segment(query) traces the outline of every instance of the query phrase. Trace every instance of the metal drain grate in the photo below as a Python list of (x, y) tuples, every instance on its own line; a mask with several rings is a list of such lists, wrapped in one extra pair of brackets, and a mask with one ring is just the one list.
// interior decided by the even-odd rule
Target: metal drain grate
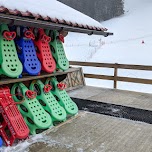
[(119, 105), (112, 104), (108, 103), (100, 102), (89, 100), (76, 98), (72, 98), (72, 99), (78, 106), (79, 110), (83, 110), (92, 112), (107, 115), (122, 118), (131, 119), (129, 120), (139, 121), (147, 123), (152, 124), (152, 111), (143, 109), (141, 109), (130, 107)]

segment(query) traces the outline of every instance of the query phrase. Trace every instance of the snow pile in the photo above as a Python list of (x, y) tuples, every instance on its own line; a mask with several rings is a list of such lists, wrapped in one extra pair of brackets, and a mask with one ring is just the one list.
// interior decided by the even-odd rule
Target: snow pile
[[(71, 33), (67, 36), (65, 45), (68, 58), (71, 60), (94, 62), (108, 63), (131, 64), (148, 65), (152, 65), (152, 33), (151, 29), (152, 25), (152, 21), (150, 19), (150, 14), (152, 14), (152, 1), (150, 0), (142, 1), (144, 0), (125, 0), (125, 14), (120, 17), (109, 20), (101, 23), (105, 26), (111, 31), (114, 32), (114, 36), (110, 36), (106, 38), (99, 36), (89, 36), (81, 34), (77, 34)], [(118, 89), (131, 90), (152, 93), (152, 85), (137, 84), (120, 82), (118, 84)], [(152, 79), (152, 72), (145, 71), (131, 70), (119, 70), (119, 76), (131, 77), (140, 78), (145, 78)], [(100, 80), (86, 79), (87, 85), (113, 88), (113, 81)], [(83, 71), (90, 73), (94, 73), (106, 75), (113, 75), (113, 70), (109, 69), (101, 68), (103, 69), (95, 68), (89, 68), (85, 67)]]
[(23, 12), (30, 12), (33, 14), (39, 14), (44, 17), (56, 18), (60, 20), (65, 20), (69, 22), (81, 24), (85, 25), (94, 26), (98, 27), (103, 28), (103, 27), (100, 23), (89, 17), (81, 13), (66, 5), (55, 0), (0, 0), (0, 5), (9, 9), (15, 10), (15, 9), (20, 11)]
[(58, 141), (52, 139), (52, 137), (50, 137), (41, 133), (42, 134), (31, 135), (29, 139), (18, 142), (20, 143), (12, 144), (14, 145), (10, 147), (9, 145), (9, 147), (3, 146), (4, 147), (0, 148), (0, 152), (27, 152), (29, 151), (29, 147), (33, 147), (31, 146), (37, 143), (38, 144), (42, 143), (47, 144), (45, 145), (50, 147), (51, 150), (51, 147), (57, 148), (60, 147), (61, 149), (64, 148), (69, 149), (67, 150), (72, 151), (73, 147), (73, 146), (72, 142), (71, 144), (65, 144), (61, 143)]
[(12, 145), (14, 146), (9, 147), (11, 146), (5, 147), (7, 146), (2, 146), (4, 147), (0, 148), (0, 152), (19, 152), (23, 151), (26, 152), (26, 149), (31, 145), (34, 143), (38, 142), (39, 141), (43, 142), (44, 141), (44, 137), (46, 137), (41, 134), (36, 134), (38, 135), (30, 136), (30, 139), (21, 141), (18, 143)]

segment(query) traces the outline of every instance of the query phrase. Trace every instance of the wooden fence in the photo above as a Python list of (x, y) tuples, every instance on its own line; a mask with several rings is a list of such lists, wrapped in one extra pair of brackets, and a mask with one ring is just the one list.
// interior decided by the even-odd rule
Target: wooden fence
[(150, 71), (152, 71), (152, 66), (136, 65), (123, 64), (119, 64), (115, 63), (116, 64), (104, 63), (87, 62), (70, 61), (70, 65), (84, 66), (93, 67), (106, 68), (110, 68), (114, 69), (114, 73), (113, 76), (106, 75), (102, 75), (94, 74), (84, 73), (84, 77), (87, 78), (103, 79), (106, 80), (113, 80), (114, 82), (114, 88), (117, 88), (117, 83), (118, 81), (127, 82), (137, 83), (146, 84), (152, 84), (152, 79), (135, 78), (130, 77), (126, 77), (118, 76), (118, 70), (121, 69), (139, 70)]

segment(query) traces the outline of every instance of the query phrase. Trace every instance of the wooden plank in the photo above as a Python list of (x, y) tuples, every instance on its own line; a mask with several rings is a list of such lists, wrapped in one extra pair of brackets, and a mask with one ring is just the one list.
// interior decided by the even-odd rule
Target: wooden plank
[[(146, 84), (152, 84), (152, 79), (148, 79), (136, 78), (123, 77), (117, 76), (116, 79), (116, 81), (129, 82), (137, 83)], [(98, 79), (111, 80), (115, 80), (114, 77), (115, 76), (102, 75), (88, 74), (84, 74), (85, 78), (93, 78)]]
[(74, 61), (70, 61), (70, 65), (74, 65), (85, 66), (100, 67), (110, 68), (114, 68), (117, 66), (115, 64), (103, 63), (87, 62), (82, 62)]
[(152, 66), (136, 65), (122, 64), (117, 64), (117, 66), (116, 64), (117, 68), (121, 69), (125, 69), (138, 70), (143, 70), (152, 71)]
[(62, 72), (59, 71), (51, 74), (47, 73), (41, 73), (41, 75), (37, 76), (23, 76), (23, 78), (17, 78), (19, 79), (15, 78), (17, 79), (7, 78), (1, 78), (0, 83), (0, 85), (7, 84), (15, 83), (20, 82), (31, 81), (32, 80), (45, 78), (54, 76), (61, 75), (74, 72), (74, 71), (78, 71), (81, 69), (79, 68), (70, 68), (66, 71)]
[(70, 61), (70, 64), (73, 65), (86, 66), (97, 67), (112, 68), (126, 69), (137, 70), (143, 70), (152, 71), (152, 66), (137, 65), (122, 64), (117, 64), (103, 63), (88, 62), (82, 62), (74, 61)]
[(136, 83), (147, 84), (152, 84), (152, 79), (148, 79), (136, 78), (122, 77), (117, 77), (117, 81), (130, 82)]
[(84, 74), (84, 77), (87, 78), (92, 78), (99, 79), (110, 80), (114, 80), (114, 76), (103, 75), (89, 74)]

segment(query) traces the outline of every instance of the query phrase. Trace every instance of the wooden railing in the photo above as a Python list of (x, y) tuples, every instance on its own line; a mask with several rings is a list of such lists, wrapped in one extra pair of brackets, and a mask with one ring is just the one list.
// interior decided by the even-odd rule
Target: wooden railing
[(123, 64), (119, 64), (115, 63), (116, 64), (104, 63), (87, 62), (80, 62), (74, 61), (70, 61), (70, 65), (84, 66), (93, 67), (106, 68), (110, 68), (114, 69), (114, 73), (113, 76), (106, 75), (102, 75), (94, 74), (84, 73), (84, 77), (87, 78), (103, 79), (106, 80), (113, 80), (114, 82), (114, 88), (117, 88), (117, 83), (118, 81), (127, 82), (137, 83), (146, 84), (152, 84), (152, 79), (135, 78), (130, 77), (126, 77), (118, 76), (118, 70), (121, 69), (139, 70), (152, 71), (152, 66), (136, 65)]

